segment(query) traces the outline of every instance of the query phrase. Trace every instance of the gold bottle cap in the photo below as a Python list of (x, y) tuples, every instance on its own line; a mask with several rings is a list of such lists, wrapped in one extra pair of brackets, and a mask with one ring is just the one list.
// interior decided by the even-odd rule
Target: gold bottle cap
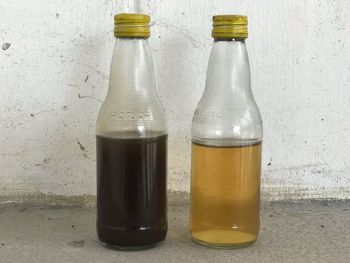
[(234, 39), (232, 38), (246, 39), (248, 36), (248, 20), (247, 16), (237, 15), (219, 15), (217, 16), (213, 16), (213, 22), (212, 37), (215, 38), (223, 38)]
[(142, 14), (137, 14), (121, 13), (123, 14), (118, 14), (114, 16), (114, 20), (115, 26), (114, 33), (115, 37), (124, 38), (149, 38), (150, 36), (150, 16)]

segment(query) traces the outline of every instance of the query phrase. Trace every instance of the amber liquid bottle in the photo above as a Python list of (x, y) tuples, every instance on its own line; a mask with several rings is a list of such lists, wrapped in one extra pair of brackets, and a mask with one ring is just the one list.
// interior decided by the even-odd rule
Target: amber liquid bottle
[(150, 16), (138, 14), (120, 14), (115, 16), (115, 29), (116, 43), (112, 60), (108, 93), (99, 113), (96, 130), (97, 176), (97, 235), (102, 244), (113, 248), (125, 250), (135, 250), (149, 248), (162, 243), (165, 239), (167, 231), (167, 198), (166, 194), (167, 174), (167, 130), (164, 110), (160, 102), (156, 88), (152, 57), (147, 39), (150, 35)]
[(213, 20), (214, 26), (212, 33), (215, 40), (208, 64), (206, 87), (194, 115), (192, 125), (191, 196), (190, 221), (191, 236), (194, 241), (204, 245), (221, 248), (235, 248), (252, 244), (257, 239), (259, 231), (260, 191), (262, 124), (260, 113), (253, 97), (250, 84), (250, 73), (248, 57), (244, 41), (247, 37), (247, 18), (243, 16), (215, 16)]

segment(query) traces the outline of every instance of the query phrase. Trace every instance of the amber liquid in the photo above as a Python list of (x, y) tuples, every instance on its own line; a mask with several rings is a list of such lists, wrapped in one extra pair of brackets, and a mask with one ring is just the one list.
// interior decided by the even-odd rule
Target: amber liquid
[[(137, 249), (142, 249), (154, 246), (164, 241), (167, 231), (167, 203), (166, 192), (167, 158), (167, 135), (156, 136), (149, 138), (120, 138), (116, 139), (97, 136), (97, 231), (98, 237), (102, 243), (114, 248), (130, 250)], [(117, 134), (112, 136), (129, 137), (129, 134)]]
[(192, 166), (191, 189), (190, 229), (193, 240), (202, 244), (215, 247), (237, 247), (249, 245), (256, 240), (259, 232), (260, 192), (261, 150), (261, 142), (254, 142), (243, 145), (224, 147), (209, 146), (192, 142)]

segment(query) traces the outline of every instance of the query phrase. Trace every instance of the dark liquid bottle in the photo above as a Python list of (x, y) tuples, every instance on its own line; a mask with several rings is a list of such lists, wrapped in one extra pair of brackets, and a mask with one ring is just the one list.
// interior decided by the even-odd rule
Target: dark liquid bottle
[(167, 232), (167, 200), (166, 196), (167, 172), (167, 133), (165, 115), (156, 91), (152, 59), (147, 40), (149, 33), (149, 17), (144, 15), (128, 14), (115, 15), (116, 28), (115, 33), (117, 40), (113, 56), (110, 78), (110, 85), (106, 99), (101, 108), (97, 122), (96, 138), (97, 152), (97, 232), (99, 240), (104, 244), (113, 248), (130, 250), (147, 248), (155, 246), (163, 242)]

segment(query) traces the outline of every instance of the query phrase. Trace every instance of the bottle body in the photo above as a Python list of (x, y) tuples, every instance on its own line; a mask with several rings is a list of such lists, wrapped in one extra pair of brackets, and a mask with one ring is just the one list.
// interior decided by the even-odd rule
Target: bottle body
[(163, 135), (155, 134), (155, 137), (143, 138), (110, 138), (97, 136), (97, 176), (98, 180), (97, 201), (97, 230), (99, 239), (105, 244), (116, 248), (125, 249), (140, 249), (155, 246), (166, 238), (167, 226), (166, 189), (167, 135)]
[(261, 151), (261, 142), (252, 143), (252, 144), (242, 142), (242, 145), (220, 146), (214, 146), (192, 142), (192, 154), (191, 217), (190, 223), (192, 238), (196, 241), (202, 244), (217, 247), (236, 247), (248, 245), (254, 242), (257, 238), (259, 230), (260, 192), (260, 173)]
[(193, 240), (202, 244), (215, 247), (237, 247), (249, 245), (256, 240), (259, 232), (260, 200), (261, 149), (262, 133), (262, 123), (260, 113), (251, 92), (249, 62), (244, 40), (226, 39), (215, 41), (209, 60), (205, 90), (195, 112), (192, 123), (191, 198), (190, 221), (190, 229)]
[(167, 231), (167, 197), (166, 193), (167, 175), (167, 130), (164, 110), (160, 102), (156, 89), (152, 58), (147, 40), (143, 38), (118, 38), (116, 44), (112, 60), (109, 90), (106, 99), (101, 108), (97, 122), (96, 134), (97, 150), (97, 233), (101, 242), (112, 247), (122, 249), (141, 249), (154, 246), (164, 241)]

